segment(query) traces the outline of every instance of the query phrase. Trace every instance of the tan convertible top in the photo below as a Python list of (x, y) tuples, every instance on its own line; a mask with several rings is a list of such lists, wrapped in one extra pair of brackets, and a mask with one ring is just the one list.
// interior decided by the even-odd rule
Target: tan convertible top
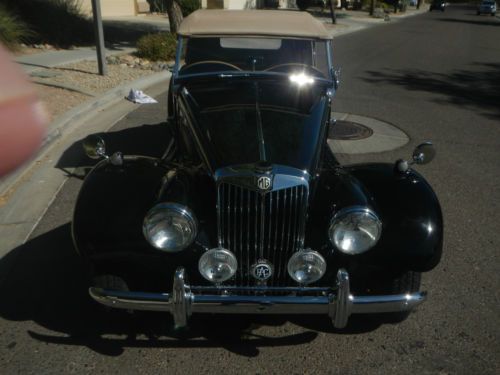
[(296, 38), (333, 39), (322, 23), (306, 12), (292, 11), (266, 10), (208, 10), (197, 10), (184, 19), (177, 33), (183, 36), (226, 35), (271, 36), (279, 36)]

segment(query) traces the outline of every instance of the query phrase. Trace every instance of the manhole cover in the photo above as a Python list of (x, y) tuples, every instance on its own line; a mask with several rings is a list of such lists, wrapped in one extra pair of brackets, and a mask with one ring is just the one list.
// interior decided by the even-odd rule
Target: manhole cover
[(367, 138), (373, 134), (373, 130), (363, 125), (354, 122), (341, 120), (337, 120), (334, 124), (330, 125), (328, 136), (328, 138), (332, 139), (341, 140), (357, 140)]

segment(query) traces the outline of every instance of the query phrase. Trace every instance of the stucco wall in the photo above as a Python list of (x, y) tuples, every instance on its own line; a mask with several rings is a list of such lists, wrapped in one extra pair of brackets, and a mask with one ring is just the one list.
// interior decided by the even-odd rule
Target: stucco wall
[[(101, 6), (101, 12), (103, 17), (126, 16), (132, 16), (136, 15), (136, 5), (135, 0), (100, 0)], [(92, 7), (91, 0), (81, 0), (82, 11), (90, 16), (92, 13)]]
[(223, 0), (219, 1), (215, 0), (202, 0), (201, 4), (203, 8), (221, 8), (221, 5), (225, 9), (256, 9), (256, 0)]

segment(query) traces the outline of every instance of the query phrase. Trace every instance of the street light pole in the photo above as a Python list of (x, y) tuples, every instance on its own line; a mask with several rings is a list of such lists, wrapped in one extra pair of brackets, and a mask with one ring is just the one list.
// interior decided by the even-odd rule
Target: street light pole
[(96, 43), (97, 58), (99, 71), (99, 75), (107, 75), (107, 69), (105, 51), (104, 42), (104, 38), (102, 22), (101, 13), (100, 0), (92, 0), (92, 4), (93, 20)]

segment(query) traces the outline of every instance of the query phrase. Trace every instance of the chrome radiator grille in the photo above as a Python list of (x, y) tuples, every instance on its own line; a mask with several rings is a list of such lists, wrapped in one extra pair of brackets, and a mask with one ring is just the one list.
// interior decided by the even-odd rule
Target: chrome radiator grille
[(303, 246), (304, 236), (304, 230), (308, 193), (307, 185), (303, 184), (266, 192), (261, 192), (231, 183), (221, 182), (218, 186), (218, 199), (219, 241), (221, 246), (228, 249), (234, 253), (238, 260), (238, 270), (235, 279), (236, 285), (241, 286), (255, 285), (256, 281), (250, 274), (251, 267), (260, 259), (264, 259), (272, 263), (274, 270), (273, 275), (267, 282), (267, 286), (284, 286), (291, 283), (287, 271), (287, 264), (292, 253), (298, 250)]

